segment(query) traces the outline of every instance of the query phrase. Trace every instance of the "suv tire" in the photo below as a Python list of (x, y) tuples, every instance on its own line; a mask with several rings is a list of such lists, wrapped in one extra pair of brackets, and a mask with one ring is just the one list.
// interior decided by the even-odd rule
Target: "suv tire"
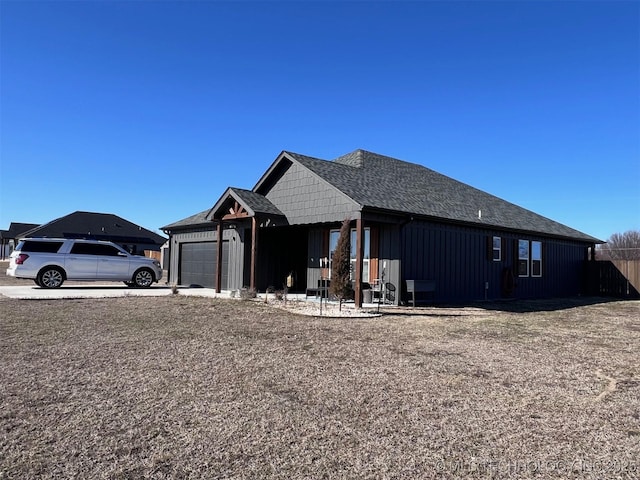
[(64, 274), (60, 268), (56, 267), (45, 267), (38, 273), (37, 280), (38, 285), (44, 288), (58, 288), (63, 284), (64, 280)]
[(138, 270), (134, 273), (133, 280), (134, 285), (139, 288), (146, 288), (151, 286), (154, 281), (154, 275), (151, 269), (143, 268)]

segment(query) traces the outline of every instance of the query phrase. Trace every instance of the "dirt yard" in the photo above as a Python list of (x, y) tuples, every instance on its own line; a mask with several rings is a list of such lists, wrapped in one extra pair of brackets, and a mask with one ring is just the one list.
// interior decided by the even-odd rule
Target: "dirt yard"
[(251, 301), (206, 299), (178, 295), (154, 298), (127, 297), (118, 299), (37, 301), (0, 299), (0, 479), (57, 478), (484, 478), (639, 478), (640, 466), (640, 302), (593, 303), (581, 301), (515, 303), (477, 308), (394, 310), (380, 318), (338, 319), (304, 317)]

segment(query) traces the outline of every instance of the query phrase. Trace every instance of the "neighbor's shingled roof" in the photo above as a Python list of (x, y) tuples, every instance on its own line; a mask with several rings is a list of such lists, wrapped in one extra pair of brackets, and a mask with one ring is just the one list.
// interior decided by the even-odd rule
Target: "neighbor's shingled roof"
[(364, 207), (443, 219), (458, 222), (532, 232), (599, 243), (598, 239), (550, 219), (420, 165), (362, 150), (357, 150), (332, 161), (324, 160), (289, 152), (284, 153), (322, 178)]
[(14, 222), (11, 222), (10, 226), (8, 230), (0, 230), (0, 238), (7, 239), (14, 239), (21, 238), (24, 232), (26, 232), (34, 228), (39, 226), (39, 224)]
[(160, 246), (166, 242), (166, 238), (114, 214), (77, 211), (70, 214), (51, 221), (23, 233), (21, 237), (79, 238), (91, 238), (111, 240), (120, 243), (139, 243)]

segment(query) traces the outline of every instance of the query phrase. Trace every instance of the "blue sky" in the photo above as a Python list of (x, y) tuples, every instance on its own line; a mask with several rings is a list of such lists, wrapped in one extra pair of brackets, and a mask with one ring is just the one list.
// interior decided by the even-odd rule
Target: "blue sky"
[(423, 165), (604, 240), (613, 233), (640, 228), (640, 1), (301, 2), (0, 1), (0, 229), (12, 222), (42, 223), (78, 210), (114, 213), (153, 230), (213, 206), (227, 186), (251, 188), (283, 149), (328, 160), (361, 148)]

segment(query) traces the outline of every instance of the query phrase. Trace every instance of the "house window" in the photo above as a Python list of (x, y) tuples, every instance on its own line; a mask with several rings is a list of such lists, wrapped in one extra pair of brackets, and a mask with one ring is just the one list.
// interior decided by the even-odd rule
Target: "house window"
[(541, 242), (537, 241), (531, 241), (531, 277), (542, 277), (542, 246)]
[(501, 248), (502, 244), (501, 237), (497, 236), (493, 236), (493, 244), (492, 242), (493, 248), (493, 261), (501, 261), (501, 256), (502, 250)]
[(530, 255), (529, 240), (518, 240), (518, 277), (529, 277), (529, 263)]
[[(363, 263), (363, 275), (362, 282), (369, 282), (370, 250), (370, 228), (364, 228)], [(350, 255), (351, 261), (351, 271), (350, 278), (353, 282), (355, 276), (356, 254), (357, 239), (356, 237), (356, 229), (351, 229), (351, 251)], [(336, 248), (340, 231), (338, 230), (331, 230), (330, 235), (329, 246), (330, 250), (329, 255), (329, 278), (331, 275), (333, 254)]]

